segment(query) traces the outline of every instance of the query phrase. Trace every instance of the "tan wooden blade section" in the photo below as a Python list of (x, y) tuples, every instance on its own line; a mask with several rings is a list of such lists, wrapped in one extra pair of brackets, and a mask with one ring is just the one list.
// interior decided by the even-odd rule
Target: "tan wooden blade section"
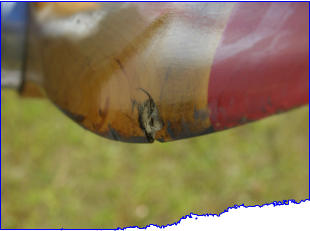
[[(168, 3), (164, 4), (136, 3), (105, 3), (81, 6), (72, 12), (61, 9), (61, 3), (50, 6), (57, 3), (42, 3), (32, 8), (26, 78), (22, 94), (26, 95), (35, 92), (28, 89), (40, 86), (40, 92), (48, 97), (63, 111), (79, 124), (91, 131), (108, 138), (129, 142), (152, 142), (152, 137), (160, 141), (169, 141), (204, 134), (212, 131), (207, 108), (207, 94), (209, 75), (214, 55), (233, 5), (229, 3)], [(65, 3), (62, 7), (67, 7), (77, 3)]]

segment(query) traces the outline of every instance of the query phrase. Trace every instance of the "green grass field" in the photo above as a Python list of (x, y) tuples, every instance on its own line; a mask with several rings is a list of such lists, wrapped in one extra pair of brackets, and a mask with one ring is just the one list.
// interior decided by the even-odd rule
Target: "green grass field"
[(1, 134), (2, 186), (1, 196), (2, 228), (113, 228), (133, 225), (144, 226), (151, 223), (161, 225), (173, 223), (191, 212), (198, 214), (223, 212), (230, 205), (241, 204), (250, 205), (268, 203), (277, 200), (292, 199), (299, 200), (308, 198), (309, 180), (308, 170), (309, 156), (308, 146), (309, 134), (309, 106), (297, 109), (237, 128), (204, 136), (167, 143), (141, 144), (127, 144), (105, 139), (86, 131), (66, 117), (47, 100), (19, 98), (16, 93), (7, 90), (1, 92)]

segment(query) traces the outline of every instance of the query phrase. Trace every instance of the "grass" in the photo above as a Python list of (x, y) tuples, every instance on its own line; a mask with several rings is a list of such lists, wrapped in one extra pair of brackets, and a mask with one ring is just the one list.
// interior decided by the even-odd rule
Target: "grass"
[(237, 128), (204, 136), (167, 143), (141, 144), (129, 144), (112, 141), (99, 137), (83, 129), (66, 117), (47, 100), (19, 98), (13, 91), (1, 91), (1, 144), (2, 189), (1, 194), (2, 228), (113, 228), (137, 225), (141, 227), (151, 223), (161, 225), (170, 224), (177, 221), (183, 216), (192, 212), (198, 214), (223, 212), (228, 206), (238, 204), (253, 205), (288, 199), (302, 200), (309, 197), (309, 153), (308, 149), (309, 131), (309, 106), (300, 108)]

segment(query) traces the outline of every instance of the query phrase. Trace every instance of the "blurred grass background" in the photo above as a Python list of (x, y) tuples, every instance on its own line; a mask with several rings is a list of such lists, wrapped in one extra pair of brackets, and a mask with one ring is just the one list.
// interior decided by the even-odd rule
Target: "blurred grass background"
[(1, 194), (2, 228), (113, 228), (137, 225), (141, 227), (151, 223), (161, 225), (170, 224), (177, 221), (183, 216), (192, 212), (198, 214), (223, 212), (227, 207), (237, 204), (254, 205), (289, 199), (301, 200), (309, 197), (308, 191), (309, 187), (309, 153), (308, 149), (309, 131), (309, 106), (300, 108), (237, 128), (204, 136), (167, 143), (141, 144), (129, 144), (112, 141), (99, 137), (83, 129), (66, 117), (47, 100), (37, 99), (21, 99), (16, 93), (7, 90), (1, 92), (1, 131), (2, 189)]

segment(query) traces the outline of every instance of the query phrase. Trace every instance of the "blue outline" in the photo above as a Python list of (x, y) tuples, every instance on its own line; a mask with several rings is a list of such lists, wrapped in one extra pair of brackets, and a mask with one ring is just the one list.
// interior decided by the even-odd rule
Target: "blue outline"
[[(229, 212), (229, 210), (236, 209), (243, 207), (244, 208), (259, 207), (261, 208), (265, 206), (274, 205), (274, 207), (279, 206), (293, 204), (300, 204), (303, 202), (309, 202), (310, 199), (304, 199), (298, 202), (292, 199), (280, 201), (274, 201), (274, 202), (261, 205), (246, 206), (243, 204), (239, 205), (235, 205), (224, 210), (224, 212), (217, 214), (204, 214), (200, 215), (192, 213), (188, 215), (183, 216), (180, 220), (174, 223), (161, 226), (151, 224), (141, 228), (137, 226), (129, 226), (124, 228), (106, 229), (66, 229), (62, 228), (58, 229), (2, 229), (2, 195), (0, 203), (1, 204), (0, 217), (0, 229), (3, 230), (123, 230), (131, 228), (142, 229), (153, 227), (164, 229), (165, 228), (179, 225), (183, 219), (192, 218), (198, 219), (198, 217), (208, 217), (210, 216), (215, 217), (219, 217), (223, 214)], [(77, 2), (190, 2), (188, 1), (74, 1)], [(0, 163), (0, 184), (1, 182), (0, 188), (2, 193), (2, 156), (1, 154)], [(310, 151), (309, 154), (309, 160), (308, 164), (309, 178), (309, 198), (310, 198)], [(189, 1), (192, 2), (232, 2), (230, 1)], [(310, 1), (299, 1), (302, 2), (307, 2), (308, 4), (309, 16), (310, 14)], [(259, 2), (257, 1), (232, 1), (235, 2)], [(308, 50), (309, 48), (308, 56), (310, 53), (310, 48), (308, 43)], [(275, 2), (273, 1), (259, 1), (262, 2)], [(291, 1), (277, 1), (280, 2), (293, 2)], [(46, 2), (58, 2), (56, 1), (43, 1)], [(310, 30), (310, 25), (309, 23), (308, 34)], [(13, 2), (11, 1), (0, 1), (3, 2)], [(22, 2), (32, 2), (30, 1), (19, 1)], [(1, 20), (2, 18), (1, 12), (0, 12)], [(2, 37), (2, 29), (0, 34)], [(1, 45), (0, 51), (3, 49)], [(310, 57), (309, 60), (309, 67), (310, 65)], [(63, 2), (69, 2), (67, 1), (60, 1)], [(2, 75), (2, 71), (0, 75)], [(1, 99), (2, 101), (2, 94)], [(310, 82), (309, 85), (310, 88)], [(310, 124), (309, 127), (310, 130)], [(0, 136), (1, 139), (1, 133)]]
[[(1, 151), (0, 150), (1, 155), (0, 162), (0, 183), (1, 197), (0, 206), (1, 204), (0, 213), (0, 229), (2, 229), (2, 160), (2, 151)], [(2, 22), (1, 23), (0, 28), (1, 44), (2, 42)], [(2, 21), (2, 10), (1, 5), (2, 5), (0, 2), (0, 17)], [(2, 64), (2, 52), (1, 48), (2, 48), (2, 43), (1, 45), (0, 49), (1, 53), (1, 66)], [(2, 103), (2, 87), (1, 89), (1, 98), (0, 105), (2, 109), (1, 101)], [(2, 79), (2, 66), (1, 68), (1, 73), (0, 75)], [(2, 141), (1, 133), (0, 136), (0, 137)], [(1, 115), (1, 119), (2, 121), (2, 117)], [(2, 127), (1, 130), (2, 132)], [(1, 143), (0, 146), (2, 145)], [(2, 110), (1, 108), (0, 110)], [(0, 126), (1, 128), (1, 124)], [(2, 150), (2, 147), (1, 149)]]
[[(124, 228), (118, 228), (113, 230), (124, 230), (128, 228), (146, 229), (147, 228), (154, 227), (164, 229), (164, 228), (176, 226), (180, 224), (182, 220), (184, 220), (190, 218), (195, 218), (196, 221), (199, 217), (219, 217), (224, 214), (229, 212), (229, 210), (237, 209), (242, 207), (245, 208), (251, 208), (257, 207), (261, 208), (265, 206), (268, 206), (273, 205), (273, 207), (285, 205), (296, 204), (300, 204), (304, 202), (310, 202), (310, 199), (300, 200), (302, 201), (297, 202), (294, 200), (293, 200), (289, 199), (291, 200), (276, 201), (267, 204), (250, 206), (246, 206), (243, 204), (239, 205), (235, 205), (224, 210), (224, 212), (217, 214), (204, 214), (200, 215), (192, 213), (181, 218), (178, 222), (171, 224), (160, 226), (151, 224), (142, 228), (141, 228), (137, 226), (132, 226)], [(107, 229), (103, 229), (101, 230), (105, 230)], [(112, 229), (108, 229), (106, 230), (110, 230)]]
[(111, 229), (62, 229), (64, 228), (58, 229), (2, 229), (5, 230), (125, 230), (131, 228), (135, 228), (140, 230), (145, 229), (152, 227), (154, 227), (162, 229), (179, 225), (181, 221), (189, 218), (195, 218), (196, 221), (199, 217), (219, 217), (224, 214), (229, 212), (231, 210), (241, 208), (253, 208), (257, 207), (261, 208), (267, 206), (273, 205), (273, 207), (274, 207), (293, 204), (300, 204), (306, 202), (310, 202), (310, 199), (305, 199), (298, 202), (297, 201), (293, 199), (288, 199), (290, 200), (276, 201), (261, 205), (246, 206), (243, 204), (239, 205), (235, 205), (226, 209), (221, 213), (217, 214), (202, 214), (202, 215), (191, 213), (188, 215), (183, 216), (180, 220), (174, 223), (160, 226), (152, 224), (146, 226), (141, 228), (137, 226), (130, 226), (123, 228), (117, 227), (119, 228)]
[[(309, 161), (308, 165), (309, 175), (309, 180), (308, 184), (309, 188), (309, 199), (310, 197), (310, 151), (309, 153), (309, 157), (308, 161)], [(309, 22), (308, 26), (309, 24), (308, 31), (309, 37), (310, 37), (310, 2), (308, 2), (309, 18)], [(310, 42), (310, 38), (309, 38), (308, 49), (309, 49), (308, 52), (308, 62), (309, 62), (308, 66), (308, 70), (309, 70), (310, 62), (310, 48), (309, 46)], [(308, 127), (309, 131), (310, 129), (310, 124)], [(309, 147), (308, 152), (310, 148), (310, 147), (309, 145), (308, 149)], [(309, 84), (309, 89), (310, 87), (310, 82)], [(308, 97), (308, 101), (309, 103), (309, 99)]]
[[(308, 32), (309, 36), (308, 39), (309, 37), (308, 50), (308, 69), (309, 71), (310, 61), (310, 46), (309, 48), (310, 41), (310, 37), (309, 39), (310, 35), (310, 2), (308, 2), (308, 8), (309, 12), (308, 13), (309, 17)], [(309, 189), (308, 188), (309, 192), (308, 190), (309, 196), (310, 199), (310, 151), (309, 153), (308, 165), (309, 177), (308, 175), (309, 181), (308, 183)], [(308, 129), (310, 130), (310, 125), (308, 125)], [(310, 150), (310, 146), (308, 146), (308, 151)], [(308, 106), (309, 104), (309, 97), (308, 99)], [(310, 82), (309, 84), (309, 89), (310, 87)], [(309, 130), (308, 133), (309, 135)], [(308, 145), (310, 145), (309, 143)]]

